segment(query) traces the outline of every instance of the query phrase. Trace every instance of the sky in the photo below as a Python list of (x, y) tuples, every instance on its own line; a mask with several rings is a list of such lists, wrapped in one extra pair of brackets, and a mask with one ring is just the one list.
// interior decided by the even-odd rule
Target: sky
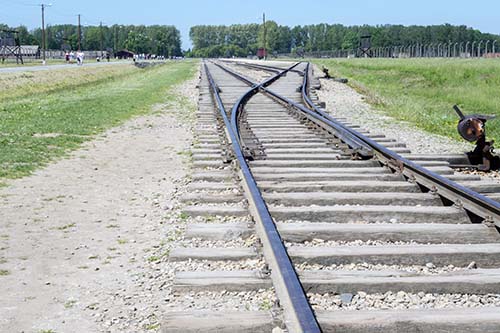
[(278, 24), (291, 26), (321, 23), (352, 25), (379, 24), (428, 25), (448, 23), (455, 25), (466, 25), (488, 33), (500, 34), (500, 0), (423, 0), (415, 1), (393, 0), (310, 0), (306, 1), (290, 0), (228, 0), (210, 1), (180, 0), (150, 1), (114, 0), (0, 0), (0, 22), (12, 26), (25, 25), (30, 29), (41, 26), (41, 3), (53, 5), (45, 9), (45, 23), (51, 25), (77, 23), (77, 15), (81, 14), (81, 25), (97, 25), (102, 21), (104, 25), (123, 24), (138, 24), (151, 25), (156, 24), (175, 25), (181, 32), (183, 50), (191, 47), (189, 28), (194, 25), (223, 25), (253, 23), (261, 23), (264, 11), (268, 20), (275, 20)]

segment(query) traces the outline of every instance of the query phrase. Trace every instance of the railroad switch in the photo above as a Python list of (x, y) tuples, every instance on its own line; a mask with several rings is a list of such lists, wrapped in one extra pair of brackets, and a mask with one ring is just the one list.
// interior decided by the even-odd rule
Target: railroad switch
[(322, 69), (323, 74), (324, 72), (324, 79), (332, 79), (337, 82), (342, 83), (348, 83), (348, 79), (346, 78), (342, 78), (332, 77), (329, 73), (329, 69), (323, 66)]
[(500, 167), (500, 157), (494, 155), (494, 140), (486, 141), (486, 121), (495, 118), (495, 116), (475, 114), (465, 116), (456, 104), (454, 109), (460, 118), (457, 127), (459, 134), (466, 140), (470, 142), (476, 142), (476, 146), (474, 150), (466, 153), (470, 162), (473, 166), (477, 166), (478, 170), (483, 171), (498, 170)]
[(332, 78), (331, 77), (329, 73), (329, 69), (323, 66), (322, 69), (323, 74), (324, 72), (324, 78), (328, 79)]

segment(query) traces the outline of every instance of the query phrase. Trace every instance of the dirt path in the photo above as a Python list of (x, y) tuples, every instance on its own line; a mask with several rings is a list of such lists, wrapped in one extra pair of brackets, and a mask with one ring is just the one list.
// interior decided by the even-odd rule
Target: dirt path
[[(191, 132), (188, 125), (176, 119), (174, 113), (188, 111), (181, 106), (161, 106), (155, 114), (137, 118), (100, 136), (67, 158), (50, 165), (29, 177), (11, 182), (10, 186), (0, 189), (0, 332), (60, 332), (146, 331), (155, 329), (155, 311), (162, 300), (153, 293), (149, 281), (155, 278), (148, 260), (160, 246), (168, 227), (165, 217), (171, 207), (171, 200), (187, 170), (182, 152), (188, 148), (191, 140)], [(190, 81), (187, 88), (194, 90), (195, 81)]]

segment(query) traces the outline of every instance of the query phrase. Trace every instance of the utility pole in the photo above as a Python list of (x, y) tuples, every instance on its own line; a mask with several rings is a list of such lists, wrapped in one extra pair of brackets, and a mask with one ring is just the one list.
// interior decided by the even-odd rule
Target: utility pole
[(264, 46), (263, 44), (264, 52), (264, 60), (266, 60), (267, 56), (266, 38), (266, 28), (265, 13), (263, 13), (263, 25), (264, 31), (263, 38)]
[(103, 54), (103, 33), (102, 20), (100, 23), (100, 44), (101, 58), (102, 60)]
[(78, 50), (80, 53), (81, 49), (81, 29), (80, 20), (81, 16), (82, 15), (78, 14), (78, 27), (77, 31), (78, 35)]
[(46, 48), (46, 43), (45, 28), (44, 15), (45, 7), (49, 7), (52, 5), (50, 4), (40, 4), (41, 8), (42, 20), (42, 56), (43, 62), (45, 65), (46, 56), (45, 52)]
[(113, 37), (114, 37), (113, 40), (114, 43), (113, 44), (114, 48), (113, 46), (113, 51), (116, 55), (117, 49), (117, 37), (118, 39), (117, 35), (118, 31), (117, 27), (118, 28), (116, 24), (115, 23), (113, 30), (114, 28)]

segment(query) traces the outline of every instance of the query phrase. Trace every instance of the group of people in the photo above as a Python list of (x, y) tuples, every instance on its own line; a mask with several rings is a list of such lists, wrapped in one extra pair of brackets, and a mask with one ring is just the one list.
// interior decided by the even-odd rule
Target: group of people
[(66, 52), (65, 55), (65, 59), (67, 63), (69, 63), (75, 59), (75, 55), (76, 57), (77, 65), (83, 65), (84, 57), (84, 52), (80, 51), (79, 50), (76, 54), (76, 56), (74, 52)]
[(165, 56), (163, 56), (152, 54), (147, 54), (141, 53), (143, 54), (135, 54), (133, 55), (133, 59), (134, 61), (139, 60), (165, 60)]
[[(72, 52), (66, 52), (65, 55), (65, 59), (66, 63), (70, 63), (76, 59), (77, 65), (83, 65), (85, 55), (84, 52), (80, 51), (76, 52), (76, 55), (75, 53), (71, 51)], [(102, 58), (98, 56), (96, 58), (97, 63), (103, 59), (105, 57), (108, 62), (110, 61), (110, 56), (107, 52), (103, 58), (102, 56)]]
[(102, 57), (97, 56), (96, 59), (97, 62), (99, 62), (105, 58), (106, 58), (106, 59), (109, 63), (110, 59), (110, 54), (108, 53), (106, 53), (106, 55)]

